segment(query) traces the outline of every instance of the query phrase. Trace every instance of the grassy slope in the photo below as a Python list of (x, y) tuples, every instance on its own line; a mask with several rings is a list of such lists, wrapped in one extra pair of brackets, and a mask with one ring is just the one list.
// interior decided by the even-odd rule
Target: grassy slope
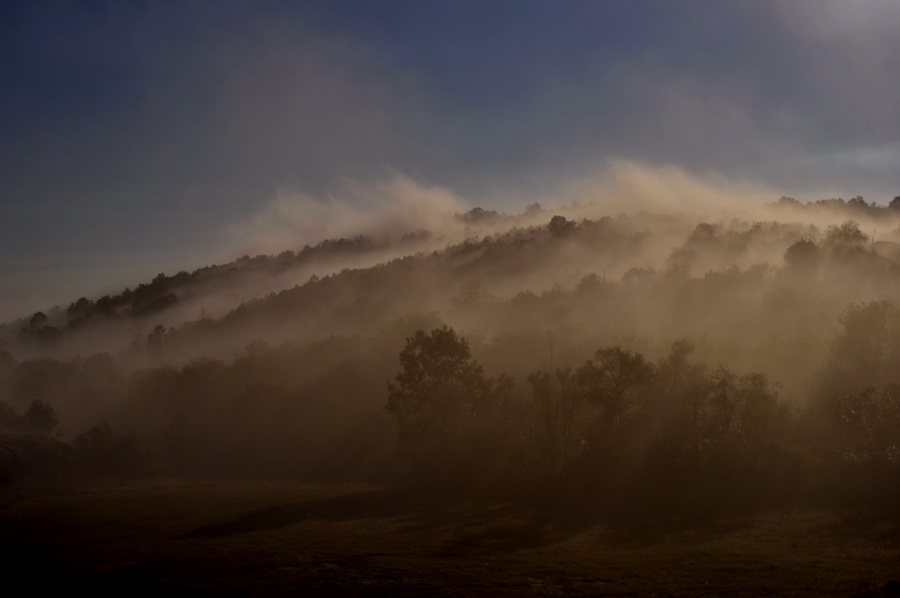
[(690, 526), (670, 521), (624, 525), (565, 523), (563, 516), (550, 518), (503, 505), (426, 507), (410, 500), (400, 501), (377, 489), (363, 486), (317, 486), (294, 483), (155, 480), (139, 483), (23, 493), (0, 503), (0, 534), (6, 583), (19, 577), (40, 587), (83, 588), (102, 592), (130, 588), (245, 595), (600, 595), (884, 595), (885, 584), (900, 577), (900, 549), (871, 527), (850, 526), (828, 513), (773, 514)]

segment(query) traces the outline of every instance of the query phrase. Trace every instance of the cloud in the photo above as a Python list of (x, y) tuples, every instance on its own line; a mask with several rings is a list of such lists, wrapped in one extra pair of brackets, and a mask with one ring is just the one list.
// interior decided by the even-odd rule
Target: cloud
[[(242, 253), (276, 253), (329, 239), (366, 235), (376, 239), (396, 239), (399, 235), (421, 229), (437, 233), (463, 233), (464, 226), (452, 216), (467, 211), (477, 203), (447, 188), (425, 184), (401, 174), (386, 180), (365, 182), (353, 181), (344, 183), (339, 190), (321, 197), (296, 190), (284, 190), (275, 195), (262, 209), (245, 220), (229, 227), (226, 232), (231, 247)], [(780, 191), (758, 182), (736, 179), (714, 174), (701, 175), (673, 165), (653, 165), (622, 159), (612, 159), (593, 172), (540, 183), (532, 193), (519, 189), (495, 190), (496, 197), (516, 197), (516, 206), (509, 206), (514, 214), (522, 211), (527, 203), (539, 202), (546, 208), (575, 216), (595, 217), (640, 211), (671, 214), (691, 213), (712, 219), (752, 214), (763, 204), (778, 199)]]
[(275, 253), (331, 239), (364, 235), (377, 239), (393, 238), (422, 228), (434, 232), (442, 230), (449, 225), (454, 214), (470, 209), (468, 203), (448, 189), (422, 184), (402, 175), (396, 175), (388, 180), (372, 182), (345, 182), (341, 189), (320, 198), (300, 191), (282, 190), (258, 212), (245, 221), (229, 227), (227, 234), (239, 251), (247, 253)]
[(724, 210), (732, 212), (754, 208), (762, 203), (778, 197), (777, 191), (761, 183), (733, 179), (720, 175), (698, 175), (673, 165), (654, 166), (621, 159), (614, 159), (596, 175), (579, 178), (563, 185), (559, 197), (580, 202), (594, 202), (604, 209), (633, 212), (639, 210), (669, 213), (694, 213), (714, 215)]
[(851, 41), (855, 44), (873, 45), (877, 43), (883, 43), (887, 37), (893, 37), (900, 22), (900, 5), (894, 0), (856, 0), (850, 3), (843, 0), (777, 0), (775, 4), (777, 11), (786, 25), (799, 35), (821, 41)]

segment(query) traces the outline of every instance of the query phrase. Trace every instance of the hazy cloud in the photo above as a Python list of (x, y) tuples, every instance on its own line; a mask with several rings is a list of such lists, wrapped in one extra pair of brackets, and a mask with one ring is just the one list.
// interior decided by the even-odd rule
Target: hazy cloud
[(401, 235), (422, 229), (438, 232), (448, 227), (454, 214), (469, 210), (466, 202), (449, 190), (420, 184), (405, 176), (398, 175), (388, 180), (369, 183), (345, 182), (341, 190), (320, 199), (300, 191), (282, 191), (247, 221), (232, 227), (231, 233), (239, 250), (250, 253), (271, 253), (290, 248), (298, 249), (307, 244), (315, 244), (327, 239), (346, 238), (364, 235), (377, 239), (395, 240)]

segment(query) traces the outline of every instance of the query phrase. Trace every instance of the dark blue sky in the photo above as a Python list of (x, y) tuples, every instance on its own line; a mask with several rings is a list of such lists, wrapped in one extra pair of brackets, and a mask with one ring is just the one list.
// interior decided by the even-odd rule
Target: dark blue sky
[(138, 283), (151, 275), (234, 258), (231, 232), (263, 209), (280, 190), (290, 189), (326, 199), (349, 181), (378, 181), (398, 175), (449, 189), (471, 202), (515, 211), (522, 196), (601, 169), (614, 158), (755, 182), (808, 200), (831, 194), (885, 202), (900, 192), (900, 40), (900, 3), (889, 0), (572, 1), (249, 1), (241, 2), (0, 2), (0, 315), (6, 316)]

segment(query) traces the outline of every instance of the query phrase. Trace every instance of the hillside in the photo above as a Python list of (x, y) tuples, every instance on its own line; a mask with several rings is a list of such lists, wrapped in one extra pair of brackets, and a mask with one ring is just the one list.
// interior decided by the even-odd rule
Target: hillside
[[(69, 307), (10, 324), (0, 367), (1, 427), (16, 433), (54, 434), (74, 445), (73, 467), (87, 471), (180, 473), (187, 475), (298, 476), (305, 479), (354, 480), (420, 479), (427, 470), (435, 487), (457, 483), (465, 471), (469, 490), (531, 494), (548, 483), (577, 502), (616, 485), (623, 497), (609, 497), (609, 508), (651, 484), (662, 467), (676, 478), (653, 492), (693, 511), (697, 504), (766, 501), (826, 492), (843, 500), (851, 478), (868, 489), (862, 498), (880, 503), (882, 477), (896, 468), (893, 439), (900, 353), (898, 212), (853, 200), (806, 204), (786, 199), (757, 209), (757, 219), (734, 213), (710, 221), (697, 214), (603, 213), (598, 205), (574, 205), (550, 211), (534, 205), (517, 217), (477, 210), (450, 216), (442, 231), (399, 231), (391, 238), (325, 240), (316, 246), (165, 276), (113, 296), (73, 301)], [(602, 464), (607, 474), (599, 478), (587, 473)]]
[[(550, 212), (535, 205), (516, 217), (477, 209), (449, 216), (442, 230), (398, 231), (383, 238), (354, 237), (330, 240), (273, 255), (243, 256), (234, 261), (167, 276), (163, 272), (150, 281), (112, 295), (74, 300), (65, 308), (49, 309), (3, 326), (3, 344), (13, 355), (75, 357), (105, 352), (139, 358), (147, 343), (155, 345), (165, 337), (178, 359), (204, 356), (231, 357), (255, 339), (273, 343), (315, 339), (354, 331), (369, 333), (402, 316), (419, 312), (490, 337), (509, 330), (510, 324), (495, 321), (490, 309), (529, 303), (531, 296), (562, 295), (600, 285), (618, 295), (652, 303), (640, 314), (615, 315), (616, 331), (571, 304), (564, 307), (565, 314), (531, 313), (527, 320), (546, 331), (575, 322), (598, 339), (613, 334), (660, 338), (664, 343), (681, 335), (703, 336), (711, 326), (691, 320), (690, 309), (674, 314), (691, 300), (676, 295), (690, 292), (709, 301), (724, 323), (733, 318), (726, 296), (714, 286), (731, 287), (722, 277), (730, 277), (745, 288), (728, 290), (740, 301), (758, 301), (773, 294), (815, 292), (801, 298), (811, 311), (821, 310), (832, 320), (850, 302), (891, 298), (896, 290), (895, 273), (900, 254), (897, 211), (856, 200), (831, 200), (805, 204), (784, 197), (779, 203), (755, 209), (757, 213), (724, 212), (714, 221), (697, 214), (606, 213), (597, 205), (573, 205)], [(802, 239), (812, 242), (825, 259), (801, 281), (786, 260), (788, 249)], [(654, 293), (665, 282), (679, 286)]]

